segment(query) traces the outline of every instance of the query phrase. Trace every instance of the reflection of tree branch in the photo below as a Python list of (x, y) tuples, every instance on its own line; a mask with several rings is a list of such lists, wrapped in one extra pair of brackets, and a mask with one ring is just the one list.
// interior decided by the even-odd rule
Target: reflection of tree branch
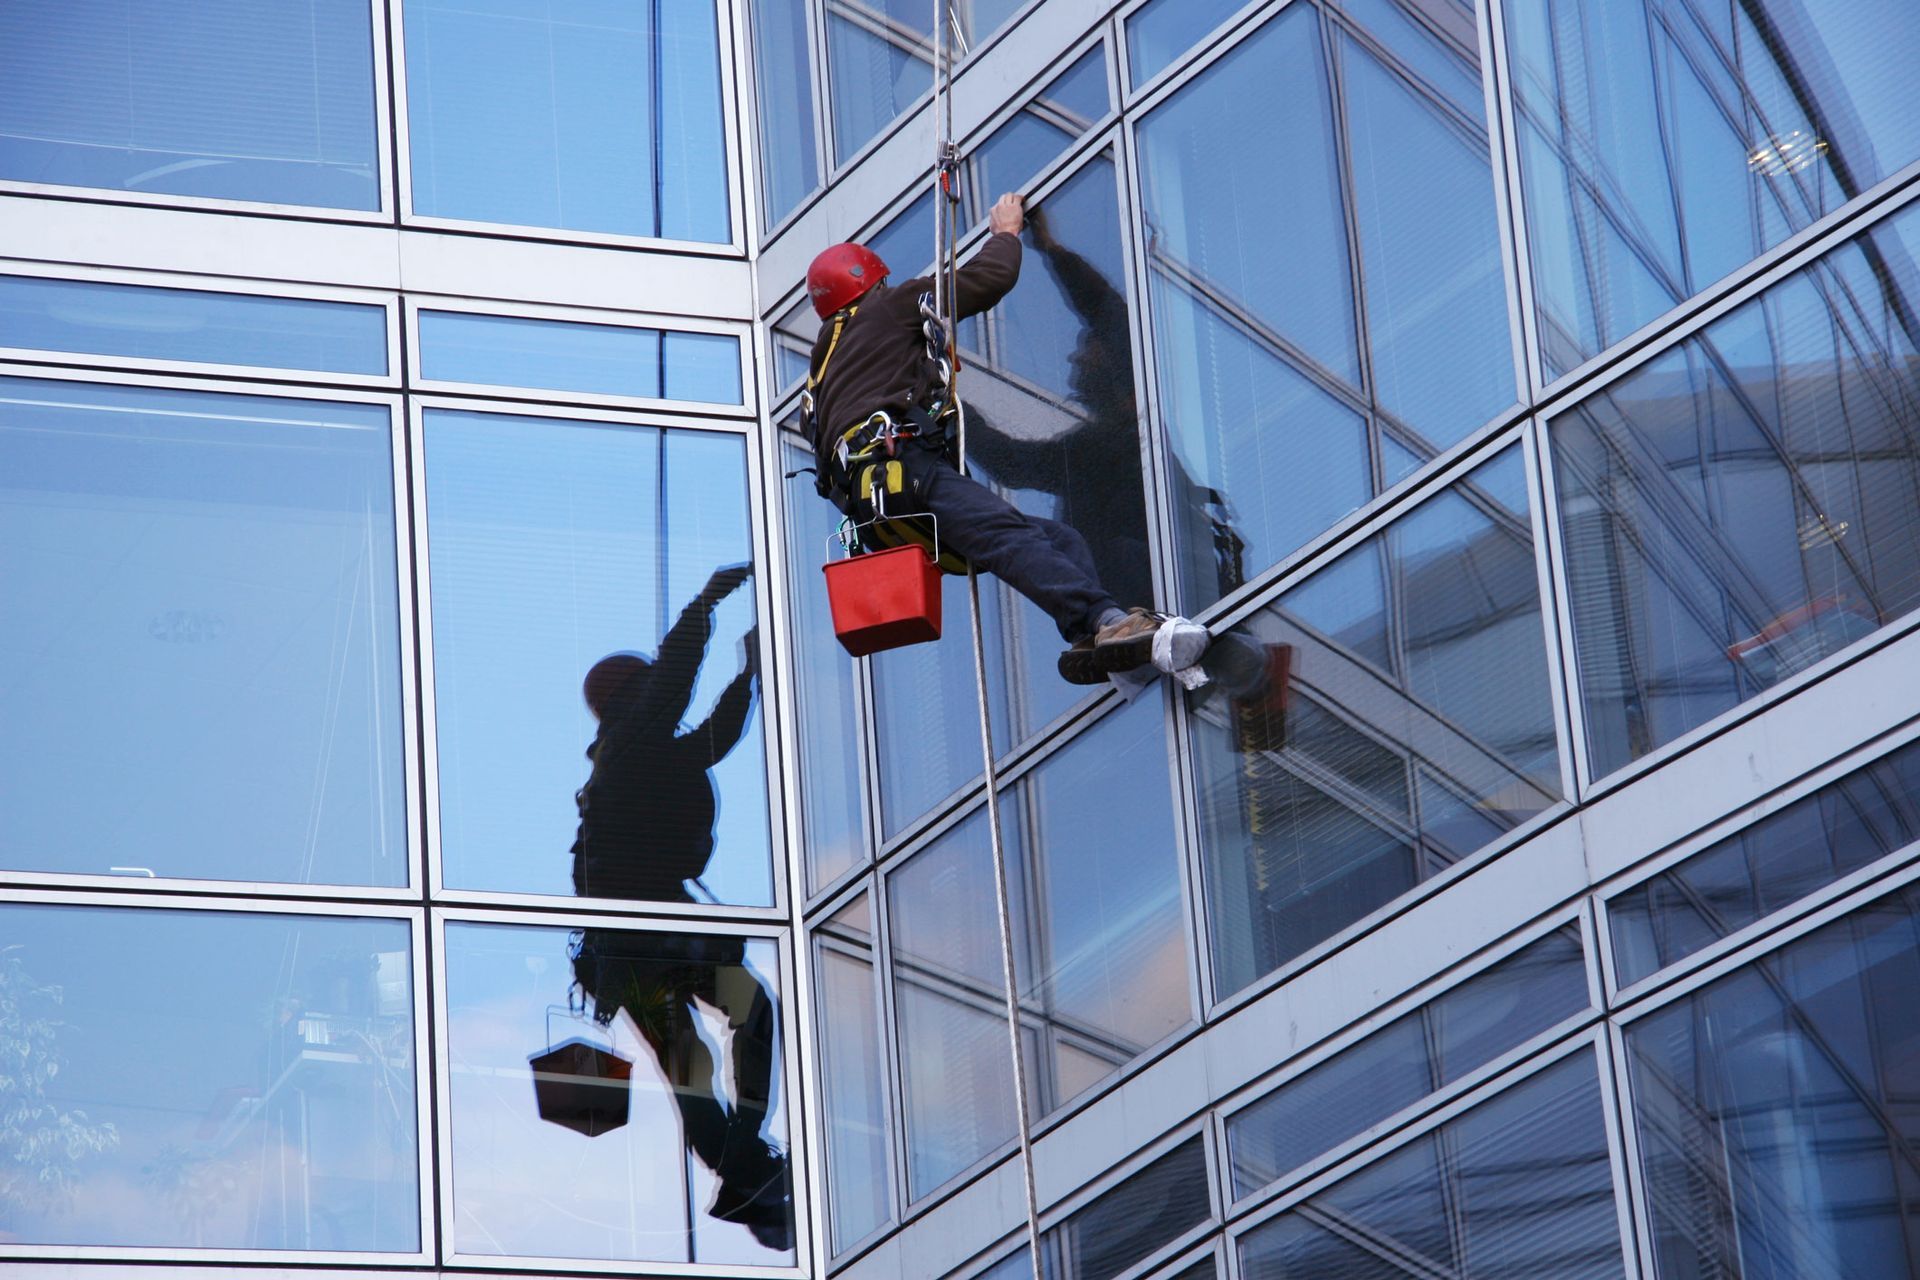
[(0, 1062), (8, 1088), (0, 1092), (0, 1204), (56, 1208), (70, 1199), (80, 1179), (79, 1166), (88, 1158), (115, 1148), (119, 1142), (118, 1130), (111, 1122), (93, 1122), (80, 1110), (63, 1110), (47, 1099), (46, 1088), (64, 1066), (57, 1047), (58, 1032), (67, 1024), (35, 1011), (35, 1006), (56, 1006), (64, 1000), (61, 987), (41, 984), (26, 970), (19, 943), (0, 948)]

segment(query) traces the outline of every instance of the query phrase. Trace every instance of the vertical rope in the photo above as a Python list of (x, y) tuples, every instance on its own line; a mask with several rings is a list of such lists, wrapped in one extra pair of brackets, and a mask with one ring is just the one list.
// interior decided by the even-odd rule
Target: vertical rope
[[(1022, 1049), (1013, 930), (989, 702), (978, 574), (969, 562), (968, 574), (971, 632), (1004, 991), (1017, 1128), (1033, 1280), (1044, 1280), (1025, 1061)], [(938, 154), (934, 171), (935, 235), (934, 308), (945, 331), (953, 377), (948, 392), (954, 410), (959, 470), (967, 474), (965, 409), (957, 385), (957, 238), (946, 181), (954, 154), (952, 111), (951, 0), (939, 0), (935, 14), (935, 110)]]

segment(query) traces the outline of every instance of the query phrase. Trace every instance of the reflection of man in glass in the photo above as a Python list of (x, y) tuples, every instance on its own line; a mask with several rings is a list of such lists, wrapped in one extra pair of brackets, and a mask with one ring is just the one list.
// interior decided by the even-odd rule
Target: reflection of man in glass
[[(746, 582), (749, 566), (718, 569), (669, 630), (654, 660), (625, 652), (604, 658), (589, 671), (583, 692), (600, 728), (587, 753), (594, 769), (577, 797), (581, 820), (574, 848), (574, 886), (580, 895), (691, 903), (686, 884), (703, 874), (713, 850), (717, 801), (709, 770), (741, 741), (751, 708), (757, 669), (753, 632), (744, 639), (742, 666), (701, 726), (680, 734), (709, 640), (715, 606)], [(679, 1110), (688, 1147), (720, 1180), (709, 1214), (746, 1225), (764, 1246), (783, 1250), (793, 1244), (787, 1158), (760, 1136), (770, 1105), (776, 1030), (774, 1004), (756, 974), (746, 966), (744, 939), (594, 928), (585, 931), (574, 957), (574, 977), (594, 1001), (595, 1020), (607, 1025), (624, 1009), (655, 1054)], [(730, 1095), (724, 1104), (715, 1094), (713, 1057), (703, 1037), (696, 1001), (725, 1015), (730, 1029)]]
[[(1127, 299), (1091, 260), (1060, 242), (1040, 207), (1026, 210), (1034, 245), (1081, 326), (1068, 366), (1066, 392), (1086, 413), (1080, 423), (1040, 448), (1004, 433), (974, 407), (968, 411), (968, 451), (1007, 488), (1053, 493), (1089, 538), (1101, 575), (1122, 596), (1142, 598), (1151, 593), (1145, 525), (1145, 506)], [(1243, 541), (1225, 518), (1225, 499), (1217, 490), (1197, 485), (1177, 461), (1172, 468), (1176, 512), (1205, 512), (1213, 534), (1221, 595), (1244, 583)]]

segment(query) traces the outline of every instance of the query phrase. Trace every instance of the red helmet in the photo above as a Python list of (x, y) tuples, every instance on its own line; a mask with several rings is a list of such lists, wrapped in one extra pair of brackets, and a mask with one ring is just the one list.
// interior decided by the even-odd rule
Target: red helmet
[(818, 315), (825, 318), (853, 303), (889, 274), (887, 266), (879, 256), (865, 246), (852, 243), (842, 243), (831, 246), (815, 257), (807, 272), (807, 287)]

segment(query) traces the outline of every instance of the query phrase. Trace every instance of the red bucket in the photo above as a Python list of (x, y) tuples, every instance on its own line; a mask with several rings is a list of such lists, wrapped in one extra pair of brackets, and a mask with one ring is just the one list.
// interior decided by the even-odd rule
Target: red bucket
[(835, 631), (844, 648), (855, 657), (941, 637), (941, 574), (933, 558), (919, 546), (905, 545), (829, 562), (823, 566)]

